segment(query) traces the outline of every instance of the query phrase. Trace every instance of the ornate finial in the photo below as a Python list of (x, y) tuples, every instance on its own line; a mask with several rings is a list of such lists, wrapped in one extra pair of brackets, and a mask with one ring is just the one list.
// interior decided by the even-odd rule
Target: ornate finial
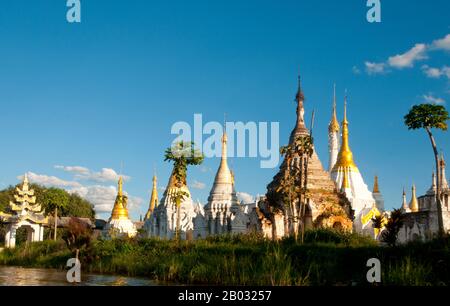
[(123, 196), (123, 180), (122, 176), (119, 177), (118, 186), (118, 194), (119, 196)]
[(329, 132), (332, 133), (339, 132), (340, 127), (337, 119), (336, 106), (336, 84), (334, 84), (334, 88), (333, 103), (333, 107), (332, 118), (329, 125)]
[(301, 84), (301, 77), (299, 74), (298, 79), (298, 90), (296, 96), (296, 100), (297, 102), (304, 101), (304, 95), (302, 91)]
[(28, 173), (26, 173), (25, 172), (24, 177), (23, 183), (26, 185), (28, 185), (29, 182), (28, 177)]
[(347, 89), (345, 89), (344, 104), (344, 122), (348, 123), (347, 122)]
[(335, 164), (332, 171), (339, 171), (339, 167), (349, 169), (355, 172), (359, 172), (354, 162), (352, 153), (349, 146), (349, 133), (347, 117), (347, 90), (346, 92), (344, 102), (344, 119), (342, 123), (342, 137), (341, 146), (336, 163)]
[(380, 193), (378, 181), (378, 176), (376, 175), (375, 174), (374, 181), (373, 193)]

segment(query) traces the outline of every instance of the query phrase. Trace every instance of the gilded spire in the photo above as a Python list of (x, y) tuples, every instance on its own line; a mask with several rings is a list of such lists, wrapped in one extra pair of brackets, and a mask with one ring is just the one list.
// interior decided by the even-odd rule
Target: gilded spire
[(329, 125), (329, 131), (330, 133), (339, 132), (340, 128), (337, 118), (336, 107), (336, 86), (334, 83), (334, 88), (333, 105), (333, 109), (332, 118)]
[(118, 184), (118, 194), (119, 196), (123, 196), (123, 180), (122, 176), (120, 176)]
[(413, 185), (412, 190), (412, 196), (410, 204), (410, 208), (411, 212), (417, 212), (419, 211), (418, 202), (416, 195), (416, 189), (415, 185)]
[(347, 95), (345, 95), (344, 106), (344, 118), (342, 124), (342, 142), (340, 150), (338, 156), (337, 161), (332, 171), (339, 171), (339, 168), (347, 168), (354, 172), (358, 172), (358, 169), (356, 165), (353, 160), (353, 155), (350, 149), (349, 144), (349, 133), (347, 117)]
[(378, 181), (378, 176), (375, 176), (374, 179), (373, 193), (380, 193)]
[(145, 216), (145, 220), (149, 219), (151, 215), (155, 209), (158, 205), (158, 201), (157, 182), (157, 178), (156, 173), (153, 177), (153, 187), (150, 201), (149, 205), (149, 209)]

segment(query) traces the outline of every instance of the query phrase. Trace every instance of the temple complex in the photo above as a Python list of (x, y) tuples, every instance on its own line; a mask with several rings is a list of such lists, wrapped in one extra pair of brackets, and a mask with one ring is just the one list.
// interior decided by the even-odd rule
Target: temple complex
[(124, 236), (133, 237), (137, 235), (137, 230), (134, 224), (130, 219), (127, 205), (128, 203), (128, 198), (123, 192), (123, 178), (120, 176), (118, 184), (118, 192), (113, 208), (111, 216), (106, 225), (104, 230), (108, 236)]
[[(404, 194), (401, 209), (404, 214), (404, 224), (399, 233), (398, 238), (400, 242), (405, 242), (417, 240), (428, 240), (436, 236), (439, 230), (437, 200), (436, 202), (437, 192), (436, 174), (433, 171), (432, 176), (431, 185), (426, 194), (418, 197), (416, 195), (416, 189), (413, 184), (410, 203), (407, 205), (405, 192)], [(440, 183), (441, 199), (442, 216), (444, 232), (450, 233), (450, 190), (446, 176), (445, 161), (443, 156), (440, 156), (439, 162), (441, 177)]]

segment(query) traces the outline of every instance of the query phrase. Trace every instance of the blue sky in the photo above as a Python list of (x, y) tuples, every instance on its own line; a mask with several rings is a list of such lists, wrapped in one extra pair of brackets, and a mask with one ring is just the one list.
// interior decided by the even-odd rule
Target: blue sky
[[(430, 186), (433, 158), (429, 141), (423, 131), (410, 132), (403, 125), (403, 117), (412, 105), (431, 100), (448, 106), (450, 100), (449, 71), (449, 41), (443, 40), (450, 32), (450, 2), (445, 0), (423, 1), (382, 1), (382, 23), (371, 24), (366, 21), (366, 1), (290, 1), (244, 0), (212, 1), (82, 0), (82, 24), (69, 24), (66, 20), (66, 0), (17, 1), (5, 0), (0, 3), (0, 89), (2, 148), (0, 156), (0, 188), (17, 183), (17, 176), (31, 171), (37, 181), (77, 190), (100, 204), (108, 202), (115, 191), (115, 174), (121, 171), (129, 177), (124, 187), (132, 199), (132, 216), (136, 219), (147, 210), (153, 172), (155, 167), (161, 188), (166, 185), (172, 165), (163, 162), (163, 154), (174, 138), (170, 131), (172, 124), (178, 121), (193, 122), (193, 113), (202, 113), (204, 121), (222, 121), (225, 112), (229, 121), (280, 122), (280, 143), (285, 144), (295, 121), (295, 96), (297, 77), (300, 69), (305, 94), (307, 117), (316, 109), (315, 141), (318, 153), (325, 167), (327, 163), (327, 127), (331, 111), (333, 82), (337, 85), (339, 109), (338, 114), (341, 120), (344, 87), (349, 93), (350, 143), (358, 166), (369, 186), (373, 185), (373, 175), (378, 174), (387, 209), (400, 206), (402, 187), (409, 189), (414, 182), (420, 195)], [(263, 194), (277, 169), (260, 169), (259, 158), (234, 158), (230, 162), (235, 172), (238, 191), (252, 195)], [(204, 166), (189, 169), (189, 183), (204, 189), (191, 188), (192, 196), (205, 204), (219, 161), (213, 158), (205, 161)], [(448, 133), (436, 132), (439, 148), (450, 157), (450, 138)]]

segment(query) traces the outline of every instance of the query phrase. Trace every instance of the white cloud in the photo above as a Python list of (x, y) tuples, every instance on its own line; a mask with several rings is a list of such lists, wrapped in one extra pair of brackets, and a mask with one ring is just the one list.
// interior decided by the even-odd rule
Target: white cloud
[(385, 72), (385, 66), (387, 66), (383, 63), (378, 63), (370, 62), (366, 61), (365, 64), (366, 71), (369, 75), (376, 74), (381, 74)]
[(425, 102), (435, 104), (444, 104), (445, 102), (442, 98), (436, 97), (435, 97), (431, 94), (427, 94), (429, 95), (423, 95)]
[(427, 58), (426, 54), (427, 46), (424, 44), (416, 44), (413, 48), (402, 54), (396, 55), (388, 58), (388, 64), (392, 67), (399, 68), (397, 69), (409, 68), (413, 67), (415, 62), (421, 60), (425, 59)]
[(443, 76), (447, 78), (448, 79), (450, 79), (450, 67), (446, 66), (444, 66), (441, 68), (430, 67), (427, 65), (423, 65), (422, 68), (423, 72), (430, 78), (439, 78)]
[(433, 41), (432, 46), (430, 46), (434, 49), (450, 51), (450, 34), (447, 34), (444, 38)]
[(196, 180), (195, 179), (191, 185), (192, 188), (197, 189), (205, 189), (206, 185), (205, 183), (200, 182)]
[[(83, 179), (91, 180), (99, 182), (118, 181), (120, 176), (116, 171), (110, 168), (101, 168), (103, 169), (99, 172), (91, 172), (89, 176), (84, 176)], [(130, 177), (125, 175), (122, 175), (123, 179), (126, 181), (130, 179)]]
[[(450, 51), (450, 34), (447, 34), (444, 38), (433, 41), (431, 44), (419, 43), (415, 44), (413, 47), (404, 53), (391, 56), (384, 62), (376, 63), (368, 61), (365, 62), (366, 68), (366, 72), (370, 75), (388, 72), (386, 68), (387, 67), (398, 69), (410, 68), (414, 67), (415, 63), (422, 60), (428, 59), (427, 52), (434, 50), (441, 50)], [(449, 76), (445, 72), (443, 73), (437, 68), (428, 67), (424, 69), (425, 74), (429, 77), (437, 78), (443, 75)]]
[(88, 168), (79, 166), (67, 166), (55, 165), (57, 166), (53, 166), (57, 169), (72, 173), (84, 175), (88, 175), (90, 172), (90, 170)]
[[(80, 183), (73, 181), (69, 181), (63, 180), (57, 177), (53, 176), (44, 175), (38, 174), (31, 172), (27, 172), (27, 175), (30, 182), (33, 183), (49, 187), (80, 187), (81, 185)], [(24, 176), (23, 175), (16, 177), (20, 180), (23, 180)]]
[[(75, 178), (79, 180), (88, 180), (98, 182), (114, 182), (118, 181), (120, 176), (114, 169), (108, 168), (102, 168), (102, 170), (98, 172), (91, 171), (91, 170), (85, 167), (79, 166), (64, 166), (58, 165), (54, 168), (58, 169), (75, 174)], [(132, 178), (125, 175), (121, 175), (126, 182)]]
[(251, 203), (255, 201), (253, 196), (248, 193), (244, 192), (236, 192), (238, 199), (244, 203), (244, 204)]
[(111, 212), (114, 204), (117, 193), (117, 189), (113, 186), (104, 186), (96, 185), (94, 186), (83, 186), (69, 190), (70, 193), (74, 193), (85, 199), (93, 204), (96, 212), (101, 213)]
[[(68, 190), (69, 193), (74, 193), (87, 200), (93, 204), (95, 209), (96, 213), (111, 213), (117, 194), (117, 189), (113, 186), (109, 186), (96, 185), (92, 186), (82, 186)], [(136, 210), (140, 207), (144, 200), (139, 197), (131, 196), (125, 193), (128, 197), (128, 210)]]
[(422, 68), (423, 72), (425, 73), (427, 77), (432, 78), (440, 78), (442, 74), (441, 70), (438, 68), (430, 67), (427, 65), (423, 65)]

